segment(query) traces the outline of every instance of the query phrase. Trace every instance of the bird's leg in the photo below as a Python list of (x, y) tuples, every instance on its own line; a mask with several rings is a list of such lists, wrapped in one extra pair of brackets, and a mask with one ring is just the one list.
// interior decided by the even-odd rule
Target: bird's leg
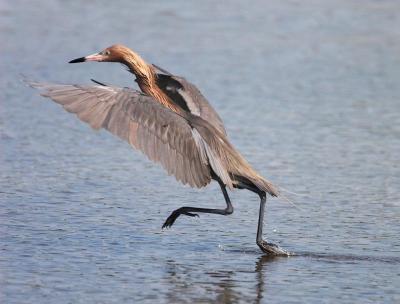
[(226, 190), (226, 186), (219, 180), (217, 180), (220, 186), (225, 199), (226, 205), (227, 205), (225, 209), (212, 209), (208, 208), (186, 207), (182, 207), (173, 211), (169, 217), (167, 218), (162, 227), (163, 228), (167, 228), (171, 227), (179, 216), (183, 214), (184, 215), (190, 216), (194, 217), (199, 215), (191, 212), (206, 213), (225, 215), (228, 215), (233, 213), (233, 207), (231, 203), (230, 199)]
[(265, 209), (266, 201), (266, 196), (265, 192), (261, 192), (263, 193), (258, 193), (260, 197), (260, 204), (259, 215), (257, 231), (256, 242), (260, 249), (267, 253), (272, 253), (269, 249), (271, 245), (276, 247), (276, 245), (267, 242), (263, 240), (262, 236), (263, 234), (263, 226)]
[(270, 255), (281, 256), (287, 256), (290, 254), (275, 244), (264, 241), (262, 237), (263, 233), (263, 226), (265, 209), (266, 201), (266, 193), (253, 186), (243, 182), (239, 182), (235, 187), (241, 189), (246, 189), (251, 191), (259, 195), (260, 199), (260, 204), (258, 224), (257, 231), (256, 242), (260, 249), (264, 252)]
[(263, 240), (262, 236), (263, 232), (263, 225), (265, 209), (266, 201), (266, 193), (264, 192), (258, 192), (258, 193), (260, 197), (260, 203), (259, 216), (257, 232), (256, 242), (260, 249), (264, 252), (271, 255), (282, 256), (287, 256), (290, 254), (278, 246), (272, 243), (269, 243)]

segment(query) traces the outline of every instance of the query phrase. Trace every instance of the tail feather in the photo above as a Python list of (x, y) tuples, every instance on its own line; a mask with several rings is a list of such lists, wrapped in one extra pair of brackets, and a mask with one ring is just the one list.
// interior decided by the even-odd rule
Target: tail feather
[(276, 197), (280, 195), (278, 188), (273, 184), (265, 179), (261, 177), (257, 178), (259, 179), (252, 179), (252, 182), (261, 190), (271, 195), (272, 196)]
[(251, 176), (235, 175), (234, 174), (233, 179), (243, 184), (245, 184), (252, 188), (255, 188), (260, 191), (263, 192), (270, 194), (272, 196), (276, 197), (281, 195), (279, 189), (272, 183), (268, 181), (259, 175), (257, 173), (257, 176)]

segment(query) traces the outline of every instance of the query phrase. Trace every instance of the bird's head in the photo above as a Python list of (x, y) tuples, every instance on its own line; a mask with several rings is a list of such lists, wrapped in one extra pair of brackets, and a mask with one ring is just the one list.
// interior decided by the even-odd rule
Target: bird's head
[(82, 57), (69, 61), (69, 63), (77, 63), (90, 61), (105, 62), (116, 62), (125, 63), (128, 57), (132, 57), (139, 56), (124, 45), (117, 44), (109, 47), (97, 53)]
[(153, 68), (146, 63), (139, 55), (127, 47), (123, 45), (119, 44), (115, 44), (105, 49), (98, 53), (79, 58), (69, 61), (69, 63), (77, 63), (90, 61), (105, 62), (118, 62), (123, 64), (127, 66), (129, 70), (133, 73), (138, 77), (143, 77), (148, 78), (152, 77), (153, 73)]

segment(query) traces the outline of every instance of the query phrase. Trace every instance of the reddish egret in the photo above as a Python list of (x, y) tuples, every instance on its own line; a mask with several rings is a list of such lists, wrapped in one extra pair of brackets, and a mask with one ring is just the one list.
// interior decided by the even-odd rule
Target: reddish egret
[(124, 65), (136, 76), (136, 80), (142, 92), (132, 89), (106, 85), (99, 82), (95, 85), (75, 85), (32, 83), (30, 85), (41, 90), (41, 94), (60, 104), (68, 111), (74, 113), (82, 120), (95, 129), (103, 128), (126, 141), (135, 148), (143, 152), (150, 160), (160, 163), (168, 173), (184, 184), (199, 188), (206, 186), (214, 179), (220, 185), (227, 207), (223, 209), (214, 209), (185, 206), (173, 211), (163, 224), (162, 228), (171, 227), (180, 215), (195, 216), (199, 213), (206, 213), (228, 215), (233, 213), (233, 208), (226, 189), (247, 189), (257, 194), (260, 199), (260, 205), (256, 243), (264, 252), (275, 255), (287, 254), (277, 246), (262, 239), (263, 220), (267, 194), (278, 197), (279, 192), (275, 186), (254, 170), (228, 140), (222, 120), (196, 87), (183, 78), (175, 76), (159, 67), (147, 64), (139, 55), (123, 45), (114, 45), (98, 53), (70, 61), (72, 63), (92, 61), (103, 62), (118, 62)]

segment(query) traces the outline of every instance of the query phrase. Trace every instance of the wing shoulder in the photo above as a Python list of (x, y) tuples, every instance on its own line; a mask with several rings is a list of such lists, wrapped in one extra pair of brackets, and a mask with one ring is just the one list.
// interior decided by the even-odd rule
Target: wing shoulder
[(215, 110), (195, 85), (185, 79), (185, 78), (172, 75), (158, 74), (157, 82), (159, 86), (170, 98), (174, 102), (186, 111), (187, 111), (208, 121), (216, 128), (223, 133), (227, 134), (222, 120)]

